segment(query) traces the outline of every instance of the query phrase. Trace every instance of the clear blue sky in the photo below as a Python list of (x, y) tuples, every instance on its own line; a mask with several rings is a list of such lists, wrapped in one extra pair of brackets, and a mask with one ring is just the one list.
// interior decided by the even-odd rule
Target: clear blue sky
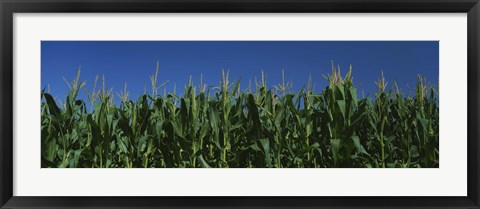
[[(168, 80), (167, 92), (172, 91), (174, 82), (177, 87), (177, 93), (181, 91), (191, 75), (196, 85), (199, 81), (202, 73), (204, 83), (216, 86), (221, 78), (221, 69), (230, 70), (230, 80), (241, 79), (242, 89), (247, 87), (250, 79), (254, 83), (255, 77), (260, 78), (262, 68), (268, 77), (268, 84), (271, 86), (280, 82), (282, 69), (284, 69), (286, 79), (293, 82), (294, 90), (298, 90), (307, 83), (309, 74), (311, 74), (318, 92), (328, 84), (322, 76), (331, 72), (331, 60), (342, 68), (342, 74), (346, 73), (349, 65), (352, 64), (354, 81), (361, 95), (362, 90), (367, 94), (376, 90), (375, 82), (383, 70), (390, 87), (394, 79), (405, 92), (408, 86), (414, 88), (418, 73), (425, 75), (432, 84), (438, 84), (439, 68), (439, 43), (435, 41), (41, 41), (41, 80), (42, 90), (49, 83), (52, 95), (62, 99), (67, 95), (68, 87), (62, 79), (73, 80), (80, 65), (82, 72), (81, 81), (87, 81), (87, 89), (92, 90), (95, 76), (105, 74), (107, 87), (113, 87), (115, 92), (121, 92), (126, 81), (133, 100), (144, 91), (144, 84), (150, 93), (149, 76), (154, 73), (157, 60), (160, 64), (158, 80), (162, 82)], [(83, 90), (80, 97), (85, 98)], [(163, 88), (159, 91), (163, 93)]]

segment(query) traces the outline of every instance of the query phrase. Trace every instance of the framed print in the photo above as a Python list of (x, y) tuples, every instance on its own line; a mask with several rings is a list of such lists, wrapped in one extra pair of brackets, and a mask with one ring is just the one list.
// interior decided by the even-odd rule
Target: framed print
[(479, 5), (477, 0), (455, 1), (444, 0), (418, 1), (285, 1), (277, 0), (255, 1), (88, 1), (5, 1), (1, 1), (1, 127), (0, 200), (2, 208), (201, 208), (210, 207), (243, 208), (311, 207), (326, 208), (479, 208), (478, 153)]

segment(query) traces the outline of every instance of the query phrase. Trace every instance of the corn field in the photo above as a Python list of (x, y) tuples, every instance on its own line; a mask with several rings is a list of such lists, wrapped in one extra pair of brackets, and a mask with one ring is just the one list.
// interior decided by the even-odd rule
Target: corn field
[[(317, 92), (310, 81), (298, 93), (291, 92), (291, 83), (285, 82), (269, 87), (262, 73), (262, 79), (243, 91), (239, 81), (230, 82), (228, 72), (224, 72), (218, 86), (208, 88), (204, 83), (196, 84), (190, 81), (182, 94), (159, 92), (160, 87), (166, 83), (157, 84), (158, 66), (151, 78), (151, 92), (146, 92), (135, 100), (130, 100), (126, 85), (123, 91), (115, 94), (112, 89), (105, 89), (105, 77), (97, 90), (97, 78), (92, 90), (86, 90), (86, 82), (80, 81), (80, 69), (76, 78), (68, 84), (71, 90), (63, 101), (56, 100), (48, 91), (42, 90), (41, 117), (41, 168), (435, 168), (439, 167), (439, 119), (438, 90), (419, 75), (414, 94), (405, 94), (399, 90), (395, 82), (389, 87), (383, 75), (375, 82), (379, 89), (370, 97), (359, 99), (353, 80), (351, 67), (344, 77), (332, 63), (332, 73), (324, 76), (330, 84)], [(88, 100), (77, 99), (80, 92), (86, 92)], [(115, 97), (121, 99), (118, 106), (114, 101)]]

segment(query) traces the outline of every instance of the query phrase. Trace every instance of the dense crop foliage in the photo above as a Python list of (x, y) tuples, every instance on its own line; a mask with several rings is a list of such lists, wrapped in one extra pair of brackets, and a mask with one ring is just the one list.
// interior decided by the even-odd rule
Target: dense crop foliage
[[(147, 168), (210, 167), (259, 168), (318, 168), (353, 167), (439, 167), (439, 121), (438, 92), (419, 76), (414, 95), (404, 95), (398, 88), (388, 89), (383, 74), (377, 83), (378, 91), (370, 98), (359, 99), (352, 77), (351, 68), (344, 78), (332, 64), (332, 74), (324, 77), (330, 82), (321, 92), (316, 92), (310, 83), (297, 93), (290, 92), (291, 83), (282, 83), (268, 89), (265, 79), (255, 83), (256, 87), (241, 91), (239, 82), (230, 83), (227, 71), (217, 88), (208, 88), (203, 84), (196, 86), (191, 82), (185, 87), (183, 95), (170, 94), (158, 95), (157, 72), (151, 77), (152, 92), (141, 96), (136, 100), (129, 100), (127, 90), (117, 94), (122, 104), (115, 105), (112, 90), (105, 90), (104, 84), (96, 91), (96, 81), (92, 91), (85, 90), (85, 82), (79, 82), (80, 70), (76, 79), (68, 84), (71, 90), (60, 106), (47, 91), (42, 91), (41, 117), (42, 167), (121, 168), (143, 167)], [(82, 89), (88, 93), (88, 102), (76, 98)]]

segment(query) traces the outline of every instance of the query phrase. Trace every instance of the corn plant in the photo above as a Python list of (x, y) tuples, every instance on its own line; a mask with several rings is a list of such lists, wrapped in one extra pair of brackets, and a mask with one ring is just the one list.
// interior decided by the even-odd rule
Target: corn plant
[[(66, 83), (71, 89), (62, 103), (50, 95), (50, 91), (42, 91), (41, 116), (42, 167), (59, 168), (251, 168), (333, 168), (338, 167), (361, 168), (430, 168), (439, 166), (439, 119), (438, 90), (419, 75), (414, 95), (405, 95), (394, 82), (390, 87), (382, 72), (379, 80), (374, 83), (379, 87), (372, 97), (358, 98), (351, 65), (345, 75), (332, 63), (330, 74), (323, 77), (330, 83), (318, 92), (309, 77), (307, 85), (297, 92), (292, 91), (293, 83), (285, 81), (285, 75), (282, 70), (282, 81), (271, 88), (267, 85), (267, 75), (262, 72), (260, 81), (255, 80), (255, 85), (242, 90), (239, 80), (231, 82), (228, 71), (222, 71), (222, 78), (218, 86), (209, 86), (203, 82), (203, 75), (197, 86), (191, 77), (182, 95), (164, 90), (163, 96), (157, 91), (168, 82), (159, 83), (159, 63), (150, 79), (152, 91), (148, 94), (145, 86), (144, 94), (132, 99), (125, 83), (124, 89), (117, 93), (119, 104), (115, 104), (113, 89), (107, 90), (104, 75), (101, 86), (97, 89), (97, 75), (91, 91), (86, 90), (86, 82), (82, 81), (80, 68), (74, 80)], [(88, 101), (80, 100), (78, 94), (82, 89), (86, 92)]]

